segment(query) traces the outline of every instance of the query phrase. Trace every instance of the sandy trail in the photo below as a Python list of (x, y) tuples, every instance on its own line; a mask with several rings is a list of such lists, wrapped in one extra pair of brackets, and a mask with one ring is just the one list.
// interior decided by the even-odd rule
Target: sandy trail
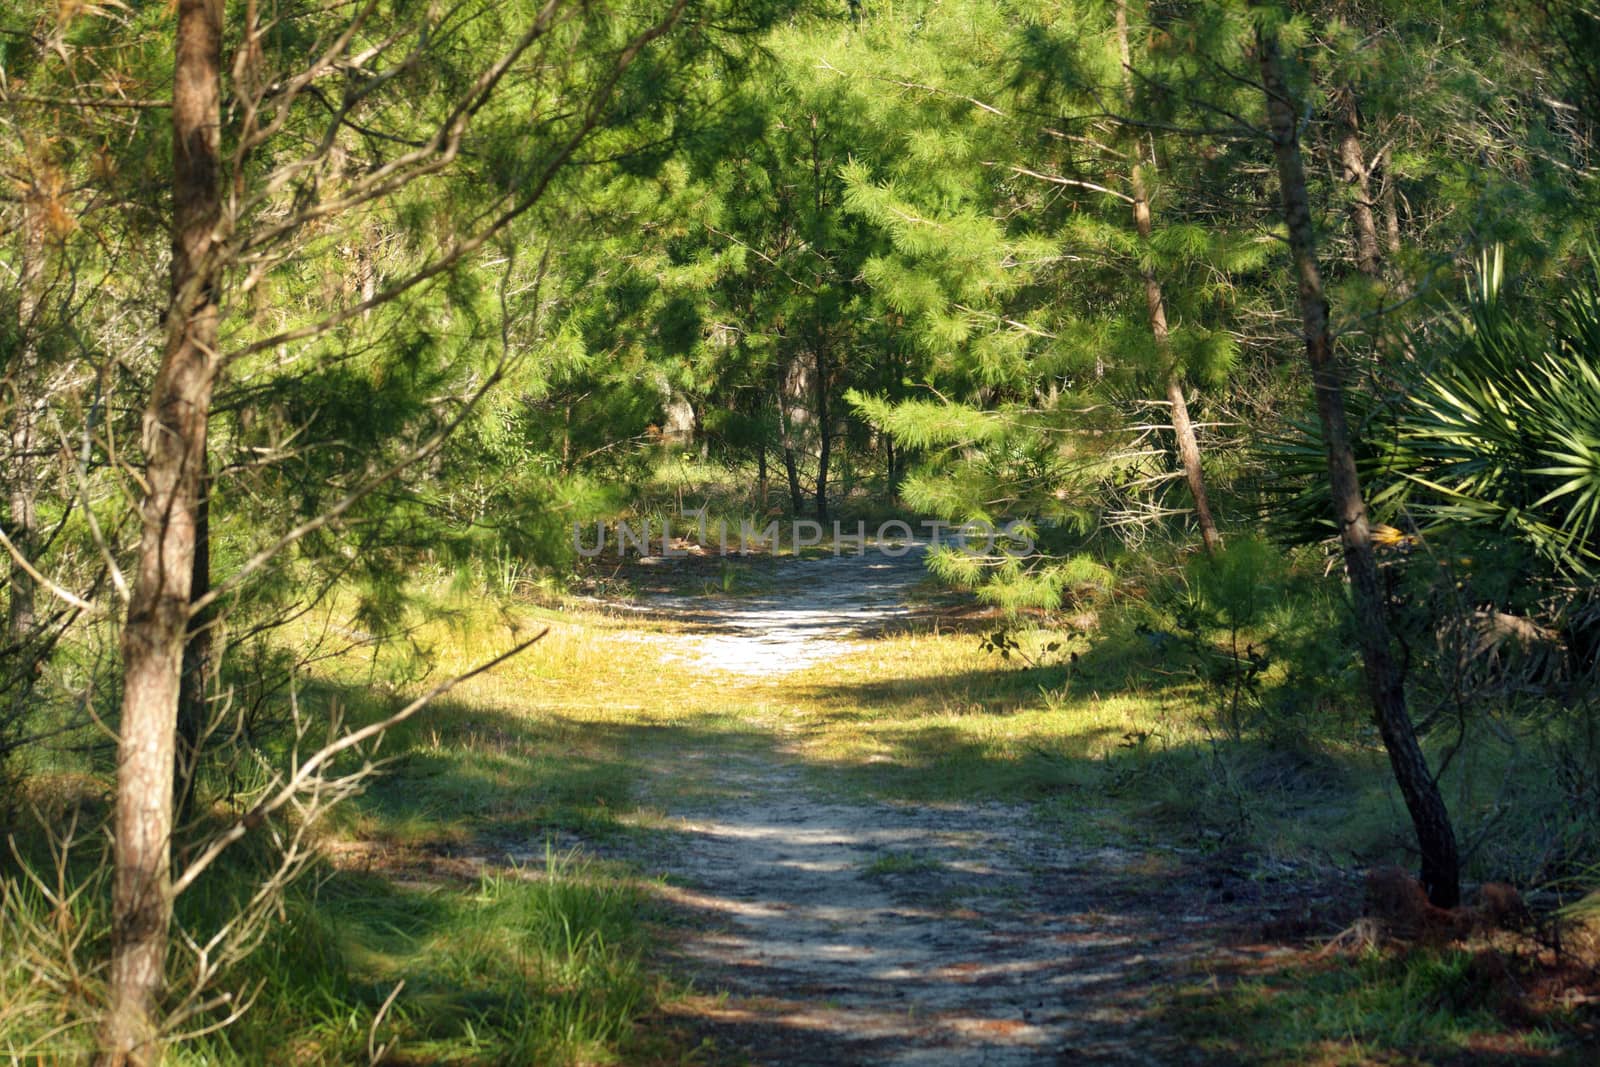
[[(659, 757), (661, 774), (714, 776), (726, 799), (701, 807), (661, 798), (678, 831), (634, 858), (654, 873), (667, 874), (670, 897), (705, 920), (677, 946), (681, 962), (710, 995), (692, 1000), (683, 1010), (718, 1044), (758, 1064), (926, 1064), (1187, 1063), (1192, 1059), (1148, 1017), (1145, 992), (1153, 981), (1178, 977), (1206, 948), (1207, 913), (1173, 914), (1178, 895), (1154, 889), (1149, 857), (1114, 849), (1071, 849), (1040, 828), (1026, 809), (995, 804), (919, 806), (846, 800), (784, 760), (776, 744), (772, 755), (674, 752)], [(726, 602), (685, 598), (655, 603), (693, 621), (693, 660), (710, 670), (771, 674), (817, 663), (906, 612), (905, 593), (921, 576), (920, 552), (901, 557), (846, 557), (791, 564), (768, 595)]]
[(849, 651), (855, 641), (911, 614), (906, 594), (924, 575), (925, 543), (870, 545), (865, 553), (825, 557), (781, 566), (775, 573), (770, 587), (758, 595), (718, 598), (679, 596), (651, 596), (639, 606), (688, 625), (688, 633), (673, 636), (665, 658), (689, 659), (697, 668), (747, 676), (778, 676), (803, 669)]
[(694, 1004), (694, 1012), (723, 1047), (733, 1046), (760, 1064), (921, 1064), (1186, 1063), (1184, 1052), (1146, 1013), (1149, 984), (1183, 975), (1204, 944), (1207, 914), (1161, 916), (1155, 899), (1140, 901), (1126, 887), (1139, 860), (1118, 850), (1076, 851), (1055, 845), (1018, 810), (996, 805), (930, 808), (842, 802), (817, 795), (795, 772), (759, 760), (717, 772), (740, 777), (748, 792), (720, 809), (684, 816), (682, 845), (661, 865), (673, 878), (672, 899), (704, 916), (708, 929), (683, 940), (678, 951), (703, 988), (725, 992), (727, 999)]

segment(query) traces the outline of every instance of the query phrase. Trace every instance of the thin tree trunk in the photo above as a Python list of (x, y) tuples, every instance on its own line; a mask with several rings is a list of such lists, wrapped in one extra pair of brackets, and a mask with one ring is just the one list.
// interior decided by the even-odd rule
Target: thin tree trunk
[(817, 395), (817, 407), (819, 435), (818, 470), (815, 491), (815, 504), (817, 521), (824, 524), (827, 520), (827, 482), (829, 473), (831, 434), (828, 389), (829, 372), (826, 341), (819, 338), (816, 351)]
[(218, 309), (214, 294), (213, 235), (220, 217), (218, 168), (221, 0), (178, 0), (173, 98), (173, 226), (172, 295), (166, 318), (166, 347), (144, 418), (146, 494), (141, 505), (142, 534), (122, 644), (124, 680), (114, 831), (113, 940), (108, 1011), (102, 1035), (101, 1063), (144, 1065), (159, 1060), (158, 1002), (163, 986), (172, 910), (170, 854), (177, 711), (197, 540), (196, 514), (205, 464), (208, 409), (217, 369)]
[(35, 555), (41, 544), (37, 505), (40, 477), (39, 457), (35, 455), (44, 408), (44, 376), (40, 367), (39, 339), (45, 260), (44, 225), (38, 197), (29, 189), (23, 194), (17, 286), (17, 333), (19, 341), (13, 366), (4, 367), (10, 378), (10, 409), (7, 436), (8, 455), (4, 475), (7, 510), (6, 527), (17, 556), (10, 557), (5, 642), (11, 653), (10, 708), (0, 714), (0, 743), (20, 737), (31, 706), (37, 680), (51, 643), (40, 639), (36, 581), (22, 561), (38, 564)]
[[(1166, 365), (1166, 392), (1181, 463), (1194, 503), (1196, 517), (1205, 551), (1209, 554), (1220, 548), (1220, 540), (1210, 507), (1197, 438), (1189, 414), (1182, 381), (1182, 371), (1171, 353), (1170, 338), (1161, 286), (1152, 266), (1143, 266), (1141, 272), (1144, 284), (1149, 322), (1158, 351)], [(1129, 178), (1135, 225), (1141, 241), (1148, 244), (1152, 235), (1152, 218), (1141, 169), (1145, 163), (1145, 141), (1137, 132), (1133, 139), (1135, 147)], [(1123, 72), (1125, 98), (1132, 114), (1133, 88), (1126, 0), (1120, 0), (1115, 14)]]
[(1286, 224), (1298, 282), (1299, 301), (1317, 408), (1326, 445), (1333, 505), (1339, 526), (1356, 618), (1356, 629), (1377, 724), (1401, 792), (1413, 822), (1421, 855), (1422, 880), (1431, 901), (1439, 907), (1454, 907), (1459, 901), (1459, 863), (1457, 845), (1444, 801), (1419, 744), (1406, 707), (1403, 672), (1395, 657), (1342, 396), (1342, 385), (1329, 334), (1328, 311), (1319, 270), (1293, 103), (1289, 94), (1275, 32), (1258, 30), (1257, 45)]
[[(890, 503), (898, 505), (900, 501), (901, 488), (907, 463), (907, 457), (903, 447), (897, 447), (891, 434), (885, 432), (881, 434), (885, 447), (888, 496)], [(889, 387), (888, 395), (892, 400), (898, 394), (903, 372), (898, 354), (892, 350), (887, 355), (890, 373), (888, 377)]]
[(1379, 243), (1373, 209), (1368, 168), (1360, 145), (1360, 111), (1354, 91), (1347, 87), (1336, 94), (1338, 146), (1342, 178), (1347, 187), (1347, 197), (1358, 271), (1369, 278), (1379, 279), (1382, 268)]
[[(1389, 276), (1391, 291), (1399, 302), (1408, 299), (1414, 292), (1409, 279), (1399, 265), (1398, 258), (1402, 245), (1402, 235), (1397, 199), (1396, 182), (1387, 148), (1379, 154), (1374, 166), (1379, 169), (1379, 185), (1378, 202), (1382, 210), (1384, 223), (1383, 246), (1390, 267)], [(1407, 356), (1414, 354), (1412, 341), (1407, 337), (1402, 344)]]
[(769, 492), (769, 482), (767, 462), (767, 448), (763, 431), (757, 445), (758, 472), (758, 492), (760, 509), (764, 512), (768, 506)]
[(1379, 155), (1383, 161), (1380, 199), (1385, 218), (1385, 230), (1386, 248), (1391, 258), (1398, 254), (1401, 248), (1401, 230), (1397, 202), (1396, 184), (1386, 152)]
[[(178, 777), (179, 799), (175, 813), (175, 825), (181, 825), (190, 810), (197, 783), (202, 743), (209, 726), (208, 698), (214, 659), (215, 604), (190, 617), (186, 632), (178, 708)], [(202, 474), (195, 511), (196, 532), (190, 596), (191, 603), (210, 592), (210, 537), (209, 518), (210, 476), (207, 470)]]
[[(1167, 376), (1166, 391), (1169, 403), (1172, 423), (1181, 461), (1194, 502), (1196, 517), (1205, 551), (1209, 554), (1215, 552), (1221, 544), (1209, 503), (1197, 439), (1189, 414), (1180, 374), (1175, 370)], [(1165, 321), (1163, 313), (1156, 336), (1159, 345), (1165, 336)], [(1157, 331), (1157, 320), (1152, 317), (1152, 330)]]
[(564, 413), (560, 462), (562, 473), (569, 475), (573, 472), (574, 456), (572, 444), (573, 429), (575, 418), (575, 405), (570, 401), (564, 405)]
[(792, 447), (785, 446), (783, 450), (783, 458), (786, 471), (793, 511), (798, 515), (803, 507), (804, 499), (799, 480), (798, 467), (795, 451)]
[[(1372, 168), (1367, 164), (1361, 145), (1361, 118), (1358, 100), (1353, 89), (1347, 87), (1336, 94), (1337, 146), (1343, 180), (1347, 186), (1350, 220), (1358, 272), (1375, 283), (1383, 280), (1383, 254), (1386, 250), (1391, 257), (1400, 250), (1398, 230), (1389, 233), (1381, 246), (1374, 210), (1375, 204), (1372, 189)], [(1389, 316), (1381, 314), (1392, 307), (1391, 295), (1404, 299), (1410, 293), (1408, 288), (1392, 270), (1396, 283), (1381, 295), (1374, 348), (1381, 359), (1370, 368), (1374, 377), (1368, 388), (1376, 392), (1397, 388), (1396, 384), (1384, 382), (1381, 377), (1383, 363), (1413, 357), (1415, 347), (1403, 328), (1392, 334), (1389, 329)]]
[[(815, 491), (816, 518), (819, 523), (827, 522), (827, 482), (830, 461), (831, 431), (829, 408), (829, 378), (827, 325), (819, 318), (816, 324), (815, 339), (816, 409), (819, 438), (818, 469)], [(812, 244), (819, 251), (827, 246), (823, 231), (824, 176), (820, 155), (820, 134), (817, 113), (810, 115), (810, 138), (813, 187)]]
[(778, 397), (781, 441), (783, 458), (788, 480), (792, 509), (795, 515), (801, 514), (805, 505), (804, 495), (800, 484), (798, 464), (798, 435), (810, 415), (804, 406), (810, 389), (804, 360), (792, 359), (779, 367)]
[[(41, 386), (38, 368), (37, 323), (44, 264), (44, 246), (41, 220), (36, 217), (31, 196), (25, 194), (22, 215), (21, 249), (18, 282), (18, 332), (20, 343), (16, 366), (12, 370), (11, 420), (8, 429), (9, 469), (7, 473), (8, 535), (20, 556), (31, 561), (38, 535), (36, 466), (33, 455)], [(21, 651), (27, 648), (37, 623), (36, 581), (15, 557), (10, 563), (7, 615), (7, 643)], [(31, 690), (32, 664), (19, 682), (15, 698), (19, 705), (25, 703)]]
[[(33, 460), (28, 454), (32, 450), (34, 424), (33, 401), (31, 397), (19, 401), (14, 413), (10, 444), (12, 470), (10, 476), (8, 523), (7, 532), (18, 554), (31, 561), (37, 538), (38, 525)], [(8, 643), (20, 649), (27, 645), (37, 623), (36, 592), (34, 578), (14, 559), (10, 568), (7, 625)]]

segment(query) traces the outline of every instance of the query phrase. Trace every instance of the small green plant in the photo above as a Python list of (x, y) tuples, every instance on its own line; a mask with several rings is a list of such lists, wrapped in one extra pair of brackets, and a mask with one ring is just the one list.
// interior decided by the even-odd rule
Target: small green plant
[(1026, 668), (1037, 668), (1051, 665), (1050, 660), (1065, 647), (1061, 640), (1053, 639), (1045, 643), (1034, 657), (1027, 654), (1014, 629), (1000, 629), (984, 635), (980, 640), (979, 647), (982, 652), (999, 655), (1003, 660), (1011, 661), (1013, 654)]
[(1184, 585), (1172, 608), (1182, 644), (1187, 648), (1195, 676), (1216, 696), (1217, 721), (1226, 737), (1239, 741), (1260, 711), (1263, 676), (1272, 662), (1265, 645), (1248, 636), (1260, 625), (1265, 607), (1276, 597), (1281, 597), (1287, 581), (1281, 554), (1261, 539), (1239, 538), (1215, 554), (1197, 560), (1186, 572)]

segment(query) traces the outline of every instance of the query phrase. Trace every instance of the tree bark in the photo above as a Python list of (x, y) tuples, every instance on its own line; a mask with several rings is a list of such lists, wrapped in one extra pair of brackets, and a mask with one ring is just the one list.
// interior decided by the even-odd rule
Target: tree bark
[(815, 491), (815, 505), (817, 521), (824, 524), (828, 519), (827, 504), (827, 483), (829, 471), (831, 435), (829, 407), (828, 384), (829, 372), (826, 340), (819, 337), (816, 350), (817, 406), (819, 437), (818, 470)]
[[(1149, 322), (1158, 351), (1165, 363), (1166, 393), (1181, 464), (1194, 502), (1196, 519), (1206, 554), (1214, 553), (1221, 545), (1210, 507), (1197, 438), (1189, 414), (1182, 381), (1182, 369), (1171, 354), (1170, 337), (1161, 286), (1153, 266), (1141, 266)], [(1141, 241), (1148, 245), (1152, 235), (1152, 218), (1141, 169), (1145, 163), (1144, 139), (1136, 132), (1133, 140), (1134, 150), (1129, 180), (1135, 226)], [(1133, 88), (1126, 0), (1119, 0), (1116, 17), (1125, 99), (1132, 114)]]
[[(30, 561), (37, 542), (36, 471), (33, 453), (40, 398), (37, 334), (44, 261), (42, 221), (36, 217), (32, 195), (25, 192), (21, 220), (17, 324), (20, 341), (15, 368), (10, 368), (12, 380), (11, 410), (8, 431), (9, 469), (7, 473), (8, 535), (19, 555)], [(36, 582), (16, 558), (10, 562), (7, 613), (7, 643), (21, 651), (27, 648), (37, 623)], [(32, 665), (18, 686), (17, 700), (24, 703), (31, 689)]]
[[(1383, 244), (1389, 268), (1390, 288), (1397, 301), (1404, 301), (1414, 293), (1413, 286), (1398, 262), (1398, 257), (1402, 247), (1402, 238), (1395, 178), (1389, 151), (1380, 152), (1375, 164), (1379, 169), (1379, 185), (1378, 202), (1382, 209), (1384, 225)], [(1409, 337), (1404, 337), (1402, 347), (1407, 356), (1414, 355), (1414, 345)]]
[[(827, 522), (827, 482), (830, 461), (831, 431), (829, 408), (829, 375), (827, 326), (819, 313), (815, 326), (814, 345), (817, 428), (819, 433), (818, 470), (815, 488), (815, 506), (817, 522)], [(813, 189), (812, 245), (819, 253), (826, 245), (823, 223), (825, 177), (820, 155), (820, 133), (817, 113), (810, 115), (810, 139)]]
[[(38, 530), (35, 483), (32, 456), (34, 421), (33, 398), (19, 398), (13, 417), (9, 449), (13, 466), (10, 476), (8, 520), (7, 533), (19, 555), (32, 561)], [(33, 633), (37, 620), (35, 581), (19, 561), (13, 560), (10, 568), (7, 625), (8, 643), (19, 649), (25, 648)]]
[(1297, 276), (1299, 301), (1317, 408), (1326, 446), (1332, 499), (1351, 587), (1357, 633), (1375, 717), (1398, 784), (1414, 826), (1421, 855), (1422, 881), (1431, 901), (1440, 908), (1459, 904), (1459, 863), (1457, 845), (1443, 798), (1420, 746), (1406, 708), (1403, 673), (1394, 652), (1343, 401), (1341, 376), (1335, 361), (1328, 324), (1328, 308), (1320, 276), (1294, 108), (1284, 75), (1276, 32), (1258, 29), (1256, 44), (1291, 251)]
[(789, 486), (792, 508), (796, 515), (800, 514), (804, 503), (804, 499), (799, 480), (798, 467), (795, 450), (790, 446), (786, 444), (783, 449), (783, 458)]
[[(1346, 87), (1335, 94), (1337, 142), (1342, 177), (1347, 189), (1352, 237), (1355, 248), (1357, 269), (1365, 277), (1375, 282), (1383, 281), (1384, 252), (1392, 257), (1400, 250), (1398, 229), (1389, 233), (1381, 244), (1374, 210), (1376, 203), (1372, 189), (1372, 168), (1366, 161), (1361, 145), (1361, 118), (1358, 100), (1353, 89)], [(1400, 358), (1410, 359), (1414, 354), (1414, 345), (1402, 327), (1391, 335), (1387, 316), (1379, 314), (1374, 346), (1379, 356), (1391, 361)], [(1383, 313), (1390, 293), (1402, 299), (1409, 295), (1409, 289), (1395, 271), (1391, 271), (1392, 286), (1377, 309)], [(1369, 388), (1376, 392), (1398, 387), (1375, 379)], [(1381, 361), (1371, 369), (1375, 375), (1381, 371)]]
[(145, 1065), (160, 1059), (158, 1015), (172, 915), (170, 852), (177, 711), (197, 545), (197, 511), (205, 465), (208, 409), (217, 370), (218, 308), (215, 295), (214, 235), (220, 216), (219, 164), (221, 0), (178, 0), (173, 95), (173, 224), (171, 297), (167, 312), (165, 350), (144, 417), (145, 495), (141, 503), (142, 534), (122, 644), (124, 679), (114, 830), (113, 939), (108, 1010), (102, 1034), (100, 1063)]
[(763, 512), (768, 507), (769, 491), (769, 482), (767, 462), (767, 447), (763, 430), (757, 445), (758, 475), (758, 488), (759, 505)]
[(1391, 258), (1398, 254), (1401, 248), (1401, 231), (1397, 201), (1396, 183), (1391, 164), (1388, 160), (1388, 152), (1380, 153), (1382, 164), (1382, 178), (1380, 198), (1385, 216), (1385, 234), (1386, 248)]
[(884, 438), (886, 473), (886, 485), (889, 499), (891, 503), (896, 503), (898, 499), (898, 486), (897, 457), (892, 438), (885, 434)]
[(810, 369), (803, 358), (790, 358), (779, 370), (779, 411), (782, 452), (790, 491), (792, 510), (796, 516), (803, 512), (805, 501), (799, 478), (798, 452), (805, 425), (812, 415), (806, 406), (810, 391)]
[(1336, 93), (1338, 148), (1342, 178), (1347, 187), (1347, 199), (1358, 270), (1368, 278), (1379, 279), (1382, 268), (1368, 169), (1360, 144), (1360, 111), (1354, 91), (1347, 87)]
[(5, 470), (6, 530), (18, 557), (9, 558), (5, 646), (9, 648), (11, 669), (9, 708), (0, 713), (0, 744), (21, 737), (47, 647), (39, 639), (36, 581), (21, 561), (39, 562), (33, 557), (40, 542), (37, 506), (39, 471), (34, 452), (43, 403), (43, 378), (39, 365), (38, 335), (44, 268), (44, 231), (32, 189), (24, 191), (20, 218), (17, 305), (17, 347), (13, 364), (2, 368), (10, 379), (10, 409), (6, 431), (7, 461)]
[[(216, 612), (214, 604), (192, 615), (186, 629), (177, 718), (178, 742), (178, 777), (179, 799), (175, 812), (175, 825), (181, 825), (189, 812), (197, 785), (201, 748), (209, 726), (208, 698), (214, 662), (214, 629)], [(203, 470), (195, 510), (195, 542), (190, 595), (191, 603), (210, 592), (210, 536), (209, 519), (210, 473)]]

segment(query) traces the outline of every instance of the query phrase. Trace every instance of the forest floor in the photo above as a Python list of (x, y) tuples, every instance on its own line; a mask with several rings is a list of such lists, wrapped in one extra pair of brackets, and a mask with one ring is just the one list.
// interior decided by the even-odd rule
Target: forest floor
[[(471, 681), (384, 741), (390, 767), (323, 835), (331, 865), (308, 907), (337, 978), (281, 973), (304, 962), (303, 933), (264, 972), (276, 992), (230, 1034), (224, 1056), (247, 1062), (341, 1063), (387, 1045), (384, 1062), (739, 1065), (1154, 1063), (1582, 1063), (1594, 1052), (1593, 976), (1550, 984), (1538, 946), (1460, 945), (1387, 951), (1333, 942), (1362, 911), (1361, 866), (1404, 859), (1402, 821), (1378, 751), (1274, 747), (1219, 738), (1206, 718), (1207, 698), (1147, 641), (1023, 635), (1024, 655), (1003, 660), (978, 642), (999, 623), (977, 606), (929, 587), (918, 555), (632, 561), (580, 600), (511, 610), (470, 595), (444, 592), (413, 639), (440, 672), (481, 662), (538, 626), (550, 631), (529, 653)], [(323, 695), (368, 715), (401, 698), (358, 653), (325, 674)]]
[[(792, 741), (805, 730), (804, 710), (768, 718), (770, 747), (737, 751), (673, 750), (656, 754), (645, 789), (676, 833), (613, 853), (666, 878), (664, 895), (700, 920), (675, 940), (674, 955), (705, 993), (673, 1008), (723, 1047), (771, 1064), (1023, 1064), (1073, 1062), (1178, 1063), (1203, 1058), (1156, 1017), (1151, 990), (1191, 981), (1261, 916), (1210, 871), (1183, 864), (1169, 851), (1074, 842), (1039, 822), (1030, 806), (991, 801), (889, 802), (862, 797), (810, 769)], [(916, 620), (915, 589), (925, 576), (921, 546), (794, 562), (771, 574), (759, 592), (744, 597), (646, 595), (630, 607), (665, 615), (687, 630), (645, 638), (658, 655), (709, 677), (779, 679), (859, 651), (863, 641)], [(713, 777), (722, 788), (712, 802), (685, 802), (651, 784), (687, 776)]]
[[(417, 582), (405, 640), (382, 645), (351, 626), (353, 601), (336, 598), (284, 637), (315, 670), (297, 696), (305, 720), (376, 721), (438, 677), (467, 671), (542, 631), (528, 651), (472, 678), (382, 739), (382, 771), (317, 828), (318, 854), (227, 982), (255, 998), (240, 1019), (179, 1041), (172, 1064), (530, 1064), (572, 1067), (912, 1064), (1576, 1064), (1600, 1062), (1600, 920), (1418, 943), (1366, 935), (1364, 871), (1411, 861), (1406, 820), (1381, 748), (1348, 708), (1325, 703), (1303, 710), (1318, 731), (1228, 730), (1217, 691), (1135, 597), (1120, 616), (1012, 622), (928, 582), (916, 547), (902, 555), (651, 559), (593, 568), (586, 596), (521, 588), (486, 596), (481, 582)], [(84, 932), (106, 929), (96, 893), (74, 893), (71, 916), (43, 889), (0, 897), (0, 1060), (74, 1063), (93, 1035), (94, 974), (86, 970), (75, 1014), (41, 975), (77, 958)], [(226, 924), (276, 862), (268, 840), (251, 837), (177, 902), (177, 921), (189, 937)], [(1462, 827), (1477, 827), (1476, 879), (1514, 869), (1516, 834), (1482, 835), (1506, 771), (1489, 749), (1461, 748), (1448, 783)], [(34, 776), (27, 800), (56, 824), (103, 817), (107, 765), (66, 764)], [(231, 820), (253, 772), (219, 760), (208, 817)], [(13, 855), (53, 882), (51, 842), (21, 835)], [(1536, 763), (1513, 781), (1530, 790), (1543, 785)], [(87, 886), (104, 871), (80, 848)], [(241, 688), (241, 704), (273, 699)]]

